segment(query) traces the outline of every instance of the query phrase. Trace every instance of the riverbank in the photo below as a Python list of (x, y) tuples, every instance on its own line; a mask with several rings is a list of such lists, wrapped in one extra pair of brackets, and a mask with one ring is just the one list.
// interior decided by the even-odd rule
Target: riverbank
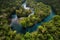
[[(42, 20), (41, 20), (41, 22), (35, 24), (32, 27), (26, 27), (26, 28), (22, 27), (23, 25), (21, 23), (19, 24), (18, 23), (15, 23), (16, 22), (16, 20), (18, 21), (18, 19), (16, 19), (15, 17), (17, 17), (17, 15), (15, 14), (16, 16), (14, 17), (14, 16), (13, 16), (15, 19), (14, 20), (15, 20), (14, 22), (12, 22), (13, 25), (12, 25), (13, 30), (16, 30), (17, 32), (20, 32), (20, 33), (33, 32), (33, 31), (36, 31), (39, 25), (42, 25), (44, 22), (47, 22), (50, 21), (53, 17), (54, 16), (54, 12), (52, 10), (49, 16), (49, 15), (47, 17)], [(34, 15), (34, 11), (32, 11), (32, 13), (29, 15), (28, 18), (31, 16), (31, 14), (33, 14)], [(26, 9), (28, 8), (29, 9), (29, 7), (26, 7), (26, 3), (24, 7)], [(23, 22), (23, 20), (22, 19), (24, 19), (25, 17), (21, 18), (22, 21), (19, 22)], [(16, 20), (15, 20), (16, 19)], [(25, 21), (25, 20), (24, 20)], [(26, 20), (27, 21), (27, 20)], [(14, 24), (13, 24), (14, 23)], [(21, 24), (21, 25), (20, 25)]]

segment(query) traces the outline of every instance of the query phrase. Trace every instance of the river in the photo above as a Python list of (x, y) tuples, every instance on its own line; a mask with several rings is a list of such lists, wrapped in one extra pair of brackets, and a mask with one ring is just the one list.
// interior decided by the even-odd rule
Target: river
[[(49, 21), (53, 18), (55, 14), (53, 10), (52, 9), (50, 15), (43, 19), (43, 21), (41, 21), (41, 22), (36, 24), (32, 27), (30, 28), (23, 29), (21, 24), (18, 24), (18, 18), (16, 14), (12, 15), (12, 20), (10, 25), (13, 30), (15, 30), (20, 33), (32, 32), (37, 30), (38, 26), (42, 25), (44, 22), (48, 22)], [(21, 5), (25, 8), (23, 9), (28, 9), (26, 10), (32, 9), (32, 13), (27, 17), (29, 17), (34, 14), (34, 12), (32, 8), (28, 7), (26, 7), (26, 2)]]

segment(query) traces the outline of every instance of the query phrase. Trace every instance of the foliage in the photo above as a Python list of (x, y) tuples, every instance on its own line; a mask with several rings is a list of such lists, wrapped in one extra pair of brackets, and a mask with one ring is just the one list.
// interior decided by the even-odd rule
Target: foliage
[(56, 14), (60, 15), (60, 0), (52, 0), (54, 1), (50, 0), (35, 0), (38, 2), (42, 2), (46, 4), (51, 5), (55, 11), (54, 12), (56, 11)]
[[(49, 5), (47, 5), (41, 2), (38, 2), (38, 3), (36, 2), (36, 4), (35, 3), (32, 3), (32, 5), (30, 5), (30, 3), (29, 2), (32, 1), (32, 2), (35, 2), (34, 0), (33, 1), (32, 0), (26, 0), (26, 2), (28, 6), (32, 6), (34, 10), (34, 14), (29, 17), (29, 15), (31, 12), (28, 11), (29, 13), (28, 13), (28, 17), (26, 18), (26, 17), (22, 18), (22, 20), (18, 22), (23, 25), (23, 27), (30, 27), (41, 21), (51, 13), (51, 7)], [(21, 15), (22, 17), (24, 16), (27, 15), (27, 13), (23, 12), (24, 10), (22, 10), (22, 12), (19, 11), (19, 10), (18, 10), (20, 14), (17, 15)], [(33, 6), (33, 4), (35, 4), (35, 5)], [(24, 15), (24, 14), (26, 14)], [(29, 5), (28, 4), (29, 4)], [(24, 14), (23, 14), (24, 13)], [(22, 15), (23, 15), (23, 16)], [(26, 20), (25, 20), (26, 19)], [(24, 22), (23, 22), (24, 21)]]
[[(23, 0), (0, 0), (0, 40), (60, 40), (60, 15), (59, 17), (60, 13), (60, 10), (59, 12), (60, 8), (60, 4), (59, 6), (60, 1), (58, 0), (52, 0), (54, 1), (50, 0), (26, 0), (27, 6), (28, 6), (34, 9), (34, 15), (32, 15), (29, 17), (28, 17), (31, 12), (32, 12), (30, 8), (30, 10), (25, 10), (22, 6), (22, 4)], [(55, 16), (52, 18), (53, 19), (48, 22), (41, 24), (43, 25), (38, 26), (37, 30), (33, 32), (29, 33), (29, 32), (24, 33), (26, 34), (19, 33), (18, 34), (16, 30), (12, 30), (10, 24), (9, 26), (11, 19), (8, 17), (12, 16), (10, 15), (16, 13), (19, 18), (18, 17), (19, 20), (18, 21), (22, 26), (23, 28), (30, 27), (31, 27), (36, 24), (40, 22), (46, 17), (50, 14), (51, 10), (51, 7), (49, 5), (43, 4), (46, 3), (47, 3), (51, 5), (56, 9), (57, 13), (55, 14), (59, 14)], [(43, 1), (44, 3), (42, 3)]]

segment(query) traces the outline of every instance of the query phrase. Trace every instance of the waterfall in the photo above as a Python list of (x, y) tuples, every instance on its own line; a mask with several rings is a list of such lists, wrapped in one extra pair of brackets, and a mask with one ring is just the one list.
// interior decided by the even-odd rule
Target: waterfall
[(25, 9), (29, 10), (30, 8), (31, 7), (26, 7), (26, 3), (25, 1), (22, 5), (24, 8)]
[(13, 15), (12, 16), (10, 27), (11, 26), (15, 23), (18, 23), (18, 18), (16, 14), (15, 14)]
[(27, 7), (26, 2), (25, 2), (21, 5), (25, 8), (23, 9), (29, 10), (30, 8), (32, 12), (31, 13), (28, 17), (31, 17), (29, 16), (34, 15), (34, 11), (33, 8)]
[[(18, 23), (18, 18), (16, 14), (13, 14), (12, 17), (11, 24), (10, 25), (12, 29), (12, 30), (16, 30), (18, 34), (20, 31), (20, 34), (23, 30), (24, 31), (21, 25), (21, 24)], [(22, 31), (21, 32), (21, 30), (22, 30)]]

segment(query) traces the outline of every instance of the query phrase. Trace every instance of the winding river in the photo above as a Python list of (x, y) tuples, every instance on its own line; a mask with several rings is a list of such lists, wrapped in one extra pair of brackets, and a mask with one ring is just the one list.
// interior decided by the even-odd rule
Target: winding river
[[(53, 10), (52, 10), (50, 14), (50, 15), (45, 18), (44, 19), (44, 20), (39, 23), (35, 24), (32, 28), (28, 28), (24, 29), (23, 30), (22, 25), (18, 24), (18, 18), (16, 14), (12, 15), (11, 25), (10, 23), (10, 25), (12, 29), (17, 31), (18, 32), (23, 33), (36, 31), (38, 27), (39, 26), (45, 22), (47, 22), (51, 20), (55, 14)], [(24, 9), (30, 10), (28, 9), (32, 9), (32, 13), (27, 17), (29, 17), (34, 14), (34, 12), (32, 8), (28, 7), (26, 7), (26, 2), (21, 5), (25, 8)]]

